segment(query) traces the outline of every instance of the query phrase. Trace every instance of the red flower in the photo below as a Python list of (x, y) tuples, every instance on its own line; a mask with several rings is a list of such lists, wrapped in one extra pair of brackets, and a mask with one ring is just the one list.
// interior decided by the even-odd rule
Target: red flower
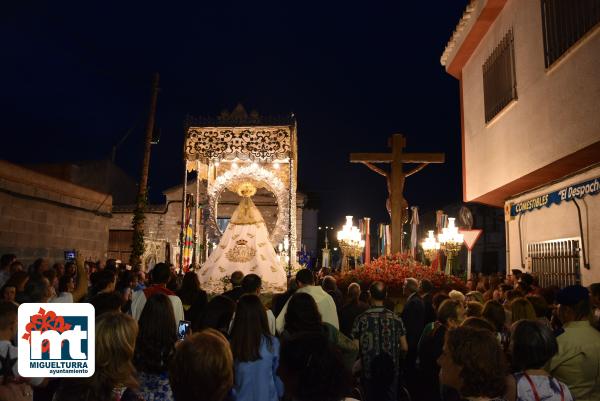
[(424, 265), (410, 257), (410, 255), (398, 253), (393, 255), (379, 257), (370, 263), (351, 271), (337, 276), (339, 286), (343, 288), (347, 287), (350, 283), (355, 282), (359, 283), (363, 289), (368, 287), (373, 281), (383, 281), (388, 287), (388, 291), (393, 294), (401, 294), (405, 279), (410, 278), (414, 278), (420, 280), (426, 279), (432, 282), (433, 286), (438, 289), (448, 290), (452, 289), (465, 290), (465, 283), (457, 277), (445, 274), (428, 266)]

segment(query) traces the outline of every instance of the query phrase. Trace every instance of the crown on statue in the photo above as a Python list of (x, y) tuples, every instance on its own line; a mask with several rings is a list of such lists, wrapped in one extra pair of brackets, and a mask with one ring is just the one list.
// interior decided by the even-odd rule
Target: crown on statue
[(249, 197), (253, 196), (256, 192), (257, 190), (255, 186), (250, 182), (244, 182), (237, 187), (237, 192), (240, 196), (245, 197)]
[(241, 240), (236, 241), (236, 245), (239, 245), (243, 246), (247, 244), (247, 241), (243, 239), (239, 239)]

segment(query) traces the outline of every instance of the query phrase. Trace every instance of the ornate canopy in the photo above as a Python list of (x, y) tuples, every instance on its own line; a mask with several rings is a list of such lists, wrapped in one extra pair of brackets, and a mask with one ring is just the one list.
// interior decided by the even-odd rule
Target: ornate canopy
[(229, 128), (211, 127), (189, 127), (185, 150), (187, 160), (196, 160), (203, 163), (218, 162), (225, 160), (243, 160), (271, 162), (277, 160), (284, 160), (289, 158), (291, 150), (291, 127), (281, 126), (277, 127), (233, 127)]
[[(188, 118), (186, 125), (186, 135), (184, 147), (184, 158), (186, 165), (186, 171), (197, 171), (197, 181), (206, 180), (207, 186), (209, 217), (205, 220), (207, 239), (215, 241), (223, 234), (216, 225), (219, 198), (224, 189), (229, 188), (244, 180), (250, 181), (258, 187), (263, 187), (273, 192), (277, 200), (278, 214), (276, 226), (270, 237), (274, 245), (288, 237), (291, 248), (295, 253), (297, 156), (296, 133), (296, 123), (293, 115), (288, 117), (266, 118), (260, 116), (255, 112), (247, 114), (243, 106), (239, 105), (230, 113), (224, 112), (217, 118)], [(197, 229), (196, 227), (194, 237), (197, 242)]]
[(188, 117), (186, 124), (186, 138), (184, 156), (187, 161), (199, 161), (206, 164), (228, 160), (244, 160), (270, 162), (288, 159), (295, 151), (295, 141), (292, 137), (296, 124), (293, 115), (286, 117), (261, 117), (255, 111), (248, 114), (242, 105), (238, 104), (231, 113), (224, 111), (217, 118), (195, 117)]

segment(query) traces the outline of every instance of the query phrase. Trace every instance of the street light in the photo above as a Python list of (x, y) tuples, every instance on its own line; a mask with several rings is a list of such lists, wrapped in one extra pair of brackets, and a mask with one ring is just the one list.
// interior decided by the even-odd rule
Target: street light
[(434, 230), (428, 230), (428, 236), (421, 244), (424, 251), (425, 256), (429, 261), (433, 261), (433, 259), (437, 254), (440, 249), (440, 243), (436, 239), (434, 235)]
[(337, 238), (343, 255), (342, 264), (342, 273), (349, 269), (349, 264), (348, 260), (350, 255), (354, 255), (355, 265), (356, 266), (357, 255), (364, 249), (365, 241), (361, 239), (362, 235), (358, 227), (354, 226), (352, 221), (353, 217), (351, 216), (346, 216), (346, 223), (341, 230), (337, 232)]
[(448, 226), (442, 229), (442, 233), (438, 234), (438, 240), (440, 243), (442, 249), (447, 257), (446, 270), (446, 274), (452, 274), (452, 262), (460, 250), (464, 241), (464, 235), (458, 232), (458, 227), (455, 226), (455, 218), (448, 218)]

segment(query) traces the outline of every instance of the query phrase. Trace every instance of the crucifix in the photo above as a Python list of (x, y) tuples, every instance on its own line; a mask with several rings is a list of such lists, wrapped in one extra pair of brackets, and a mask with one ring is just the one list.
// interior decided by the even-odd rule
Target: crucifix
[[(405, 178), (410, 176), (418, 172), (431, 163), (444, 163), (445, 159), (445, 153), (404, 153), (403, 150), (406, 145), (406, 138), (400, 134), (395, 134), (390, 138), (389, 145), (392, 149), (391, 153), (350, 153), (350, 162), (365, 164), (368, 168), (387, 178), (388, 198), (386, 204), (391, 220), (391, 247), (392, 253), (397, 253), (402, 251), (402, 237), (403, 224), (408, 220), (408, 205), (403, 196)], [(388, 172), (374, 165), (373, 163), (391, 163), (391, 171)], [(406, 172), (403, 169), (403, 163), (417, 163), (420, 165)]]

